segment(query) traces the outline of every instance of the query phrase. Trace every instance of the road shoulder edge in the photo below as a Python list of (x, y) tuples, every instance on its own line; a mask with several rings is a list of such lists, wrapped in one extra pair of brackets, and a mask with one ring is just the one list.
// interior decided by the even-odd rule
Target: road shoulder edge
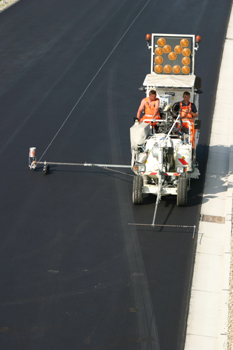
[[(213, 350), (226, 350), (229, 342), (229, 317), (229, 300), (230, 290), (229, 283), (230, 273), (231, 251), (233, 177), (233, 105), (231, 101), (233, 96), (233, 75), (231, 65), (233, 58), (233, 7), (232, 7), (224, 46), (217, 90), (215, 108), (213, 118), (210, 143), (210, 150), (208, 158), (204, 190), (201, 211), (202, 215), (209, 215), (225, 217), (225, 224), (220, 224), (212, 222), (206, 222), (200, 221), (199, 226), (198, 238), (190, 300), (186, 334), (185, 350), (194, 350), (198, 349)], [(221, 131), (219, 125), (221, 116), (227, 117), (231, 127), (229, 129), (225, 128)]]

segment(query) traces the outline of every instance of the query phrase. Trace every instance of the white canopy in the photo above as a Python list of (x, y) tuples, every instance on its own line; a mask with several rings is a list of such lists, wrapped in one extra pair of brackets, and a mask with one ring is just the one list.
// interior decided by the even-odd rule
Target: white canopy
[(147, 75), (143, 83), (144, 86), (167, 87), (180, 88), (193, 88), (194, 86), (196, 76), (194, 75), (162, 75), (153, 73)]

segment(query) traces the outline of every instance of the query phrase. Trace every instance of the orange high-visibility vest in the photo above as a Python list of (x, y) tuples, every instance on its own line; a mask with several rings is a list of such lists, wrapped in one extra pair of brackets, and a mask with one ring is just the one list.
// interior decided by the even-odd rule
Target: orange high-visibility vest
[[(183, 126), (189, 129), (190, 127), (190, 140), (192, 143), (194, 149), (195, 147), (195, 131), (193, 118), (190, 112), (191, 112), (191, 101), (188, 106), (184, 106), (183, 107), (182, 102), (180, 102), (180, 113), (182, 120)], [(190, 125), (189, 123), (190, 121)]]
[[(149, 117), (153, 115), (155, 110), (155, 103), (157, 99), (155, 101), (151, 101), (151, 105), (153, 106), (150, 106), (149, 101), (149, 97), (145, 98), (146, 103), (145, 110), (145, 115), (147, 115)], [(155, 117), (157, 119), (161, 119), (160, 116), (159, 111), (158, 111)], [(157, 118), (158, 117), (160, 118)]]
[(183, 107), (182, 102), (180, 102), (180, 107), (181, 113), (180, 111), (181, 118), (185, 118), (189, 119), (193, 118), (190, 112), (192, 111), (191, 106), (191, 101), (188, 106), (184, 106)]

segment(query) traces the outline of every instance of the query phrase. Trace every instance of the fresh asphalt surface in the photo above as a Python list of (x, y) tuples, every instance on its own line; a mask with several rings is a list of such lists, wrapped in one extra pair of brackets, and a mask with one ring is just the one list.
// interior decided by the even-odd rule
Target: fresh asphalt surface
[[(199, 181), (193, 180), (187, 208), (177, 208), (175, 197), (163, 198), (158, 209), (157, 223), (168, 224), (198, 225), (200, 205), (219, 67), (231, 4), (231, 0), (165, 1), (101, 0), (79, 1), (65, 0), (22, 0), (0, 15), (0, 99), (1, 113), (0, 146), (1, 177), (0, 264), (0, 339), (1, 349), (13, 350), (112, 349), (142, 349), (179, 350), (183, 348), (195, 245), (191, 230), (129, 226), (128, 223), (151, 223), (154, 210), (155, 196), (146, 197), (143, 206), (133, 206), (131, 201), (132, 177), (94, 168), (52, 166), (49, 176), (43, 176), (42, 167), (33, 172), (27, 167), (29, 147), (37, 147), (37, 159), (58, 162), (80, 162), (130, 164), (129, 130), (143, 94), (138, 90), (150, 68), (150, 54), (144, 39), (146, 33), (201, 34), (202, 42), (196, 57), (196, 74), (202, 77), (204, 94), (200, 96), (201, 139), (198, 148), (198, 159), (202, 175)], [(65, 124), (53, 139), (67, 117)]]

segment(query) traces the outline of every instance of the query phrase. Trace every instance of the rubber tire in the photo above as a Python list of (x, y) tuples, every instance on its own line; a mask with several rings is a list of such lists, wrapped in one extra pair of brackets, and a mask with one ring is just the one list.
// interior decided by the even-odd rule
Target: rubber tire
[(142, 191), (143, 183), (143, 177), (139, 175), (138, 175), (134, 177), (133, 182), (132, 196), (132, 200), (133, 204), (139, 205), (143, 204), (143, 195)]
[(49, 172), (50, 167), (48, 163), (47, 165), (45, 165), (43, 169), (44, 175), (47, 175)]
[(177, 195), (177, 206), (184, 207), (187, 205), (187, 187), (188, 187), (187, 183), (187, 179), (183, 177), (180, 177), (178, 182)]

